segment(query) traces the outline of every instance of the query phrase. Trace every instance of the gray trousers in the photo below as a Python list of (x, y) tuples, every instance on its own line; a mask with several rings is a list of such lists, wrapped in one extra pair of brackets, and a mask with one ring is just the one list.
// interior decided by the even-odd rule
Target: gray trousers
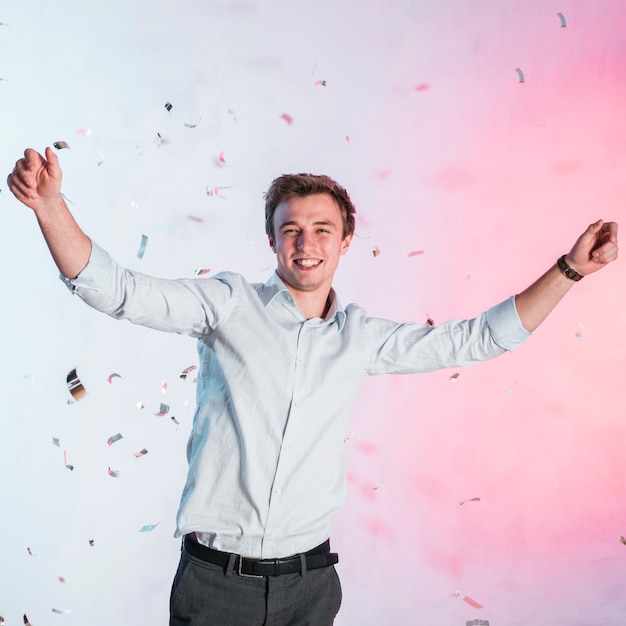
[(170, 600), (170, 626), (330, 626), (339, 610), (342, 596), (340, 582), (334, 566), (298, 573), (258, 578), (243, 577), (227, 568), (205, 562), (187, 553), (183, 548), (180, 561), (173, 584)]

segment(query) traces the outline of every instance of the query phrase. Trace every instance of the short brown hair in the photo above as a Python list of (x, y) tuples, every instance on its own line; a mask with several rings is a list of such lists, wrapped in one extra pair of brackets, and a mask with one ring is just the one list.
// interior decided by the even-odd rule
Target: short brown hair
[(273, 220), (275, 211), (278, 205), (292, 197), (326, 193), (330, 195), (337, 203), (342, 215), (343, 225), (343, 238), (354, 233), (355, 227), (355, 214), (356, 210), (346, 190), (329, 176), (306, 173), (283, 175), (273, 180), (264, 196), (265, 202), (265, 225), (266, 233), (271, 239), (275, 239), (275, 234)]

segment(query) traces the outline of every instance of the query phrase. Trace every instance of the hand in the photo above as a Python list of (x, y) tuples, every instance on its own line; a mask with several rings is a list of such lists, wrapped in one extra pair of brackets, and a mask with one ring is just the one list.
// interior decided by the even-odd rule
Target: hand
[(566, 257), (566, 262), (579, 273), (584, 276), (597, 271), (609, 263), (617, 259), (618, 253), (617, 237), (618, 225), (615, 221), (605, 223), (601, 219), (589, 226), (586, 230), (578, 239)]
[(35, 211), (43, 207), (50, 201), (60, 197), (62, 174), (58, 158), (51, 148), (47, 147), (45, 151), (45, 158), (35, 150), (29, 148), (25, 150), (24, 157), (17, 161), (14, 169), (7, 178), (9, 188), (16, 198)]

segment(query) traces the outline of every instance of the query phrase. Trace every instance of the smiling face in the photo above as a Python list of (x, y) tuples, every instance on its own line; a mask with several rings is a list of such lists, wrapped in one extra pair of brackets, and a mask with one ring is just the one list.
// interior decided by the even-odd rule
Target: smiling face
[(302, 196), (292, 196), (277, 206), (274, 216), (274, 226), (275, 238), (269, 237), (270, 246), (277, 256), (277, 272), (297, 301), (299, 295), (318, 296), (325, 302), (332, 285), (333, 277), (341, 256), (347, 252), (353, 235), (343, 236), (343, 221), (341, 213), (336, 201), (327, 193)]

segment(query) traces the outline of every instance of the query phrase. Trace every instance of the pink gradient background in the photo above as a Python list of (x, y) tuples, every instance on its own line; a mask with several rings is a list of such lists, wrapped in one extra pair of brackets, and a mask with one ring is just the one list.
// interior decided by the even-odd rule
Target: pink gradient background
[[(287, 171), (327, 172), (348, 187), (359, 211), (357, 236), (335, 280), (342, 302), (358, 301), (374, 316), (436, 322), (475, 314), (527, 286), (568, 249), (586, 226), (599, 217), (623, 222), (626, 187), (626, 3), (619, 1), (375, 1), (152, 3), (9, 2), (1, 15), (0, 117), (3, 166), (7, 173), (24, 148), (66, 139), (72, 150), (62, 152), (64, 191), (81, 226), (126, 265), (163, 276), (191, 276), (196, 268), (239, 270), (251, 280), (265, 280), (275, 263), (263, 234), (262, 195), (272, 177)], [(626, 548), (618, 538), (626, 533), (624, 347), (625, 270), (622, 261), (580, 283), (524, 347), (495, 361), (464, 369), (417, 376), (365, 379), (346, 441), (349, 460), (349, 499), (334, 523), (333, 547), (339, 551), (344, 600), (337, 625), (458, 625), (484, 618), (493, 626), (623, 626), (626, 622)], [(2, 398), (0, 555), (0, 613), (10, 626), (27, 614), (32, 624), (166, 624), (168, 594), (180, 547), (171, 534), (185, 469), (184, 450), (192, 413), (194, 384), (178, 375), (196, 360), (194, 341), (108, 320), (72, 299), (61, 284), (32, 218), (0, 185), (1, 258), (4, 275)], [(65, 377), (75, 366), (89, 395), (69, 406)], [(181, 426), (154, 416), (161, 402), (168, 403)], [(135, 257), (142, 234), (150, 236), (143, 261)], [(206, 187), (227, 186), (222, 197), (206, 197)], [(109, 448), (105, 441), (119, 431), (125, 438)], [(132, 454), (145, 446), (150, 454), (136, 460)], [(52, 607), (74, 612), (50, 618)], [(120, 479), (108, 477), (107, 467), (120, 470)], [(75, 471), (63, 468), (64, 449)], [(150, 534), (137, 529), (159, 522)]]

